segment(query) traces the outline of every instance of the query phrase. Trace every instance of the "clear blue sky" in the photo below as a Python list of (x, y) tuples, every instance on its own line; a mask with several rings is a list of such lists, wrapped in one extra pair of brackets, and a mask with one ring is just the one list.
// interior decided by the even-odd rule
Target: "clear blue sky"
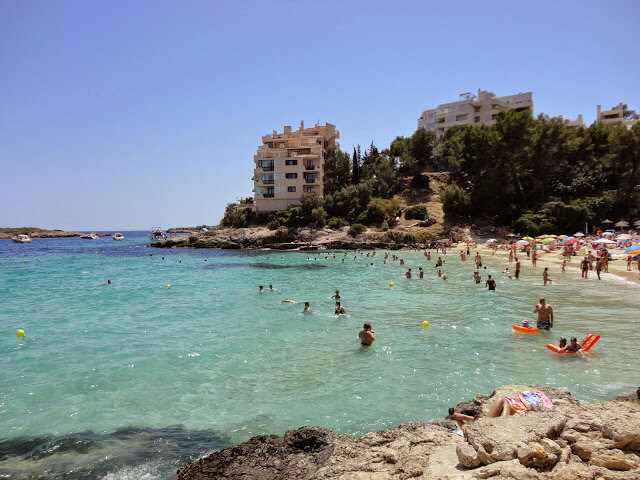
[(412, 134), (422, 111), (481, 88), (503, 95), (532, 90), (535, 112), (574, 118), (581, 112), (588, 123), (594, 120), (597, 103), (609, 108), (621, 101), (640, 111), (640, 44), (637, 33), (640, 5), (638, 1), (435, 2), (419, 1), (135, 1), (0, 1), (0, 226), (32, 226), (85, 230), (123, 230), (219, 223), (226, 203), (252, 194), (253, 156), (263, 135), (287, 125), (333, 122), (341, 133), (341, 147), (350, 153), (354, 145), (386, 147), (395, 136)]

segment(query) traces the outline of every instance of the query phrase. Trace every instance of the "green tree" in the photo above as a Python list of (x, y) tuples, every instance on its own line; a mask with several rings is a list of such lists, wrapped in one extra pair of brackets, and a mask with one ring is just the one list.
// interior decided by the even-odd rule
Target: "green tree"
[(329, 146), (326, 150), (325, 154), (324, 175), (324, 188), (325, 194), (331, 194), (350, 184), (351, 170), (350, 158), (347, 152), (342, 152), (337, 146)]
[[(354, 146), (354, 150), (352, 160), (352, 184), (357, 185), (360, 181), (360, 161), (359, 154)], [(358, 148), (359, 151), (359, 145)]]
[(434, 153), (437, 143), (435, 132), (431, 130), (427, 130), (423, 128), (418, 128), (411, 137), (408, 146), (408, 153), (417, 160), (420, 172), (430, 169), (435, 169), (436, 165)]

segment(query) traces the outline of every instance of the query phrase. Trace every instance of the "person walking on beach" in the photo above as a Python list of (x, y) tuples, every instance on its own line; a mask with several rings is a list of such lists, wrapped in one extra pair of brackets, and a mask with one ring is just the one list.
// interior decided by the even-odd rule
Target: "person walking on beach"
[(542, 275), (543, 277), (543, 285), (547, 286), (547, 283), (552, 283), (552, 281), (549, 277), (548, 267), (545, 267)]
[(484, 286), (488, 288), (488, 290), (495, 290), (496, 288), (496, 283), (494, 279), (493, 279), (491, 275), (488, 275), (488, 278)]
[(515, 279), (519, 279), (520, 271), (520, 267), (521, 265), (519, 260), (518, 257), (515, 257)]
[(584, 256), (583, 260), (581, 262), (581, 269), (582, 273), (581, 278), (587, 278), (589, 269), (589, 262), (587, 256)]
[(600, 278), (602, 267), (602, 259), (600, 258), (598, 258), (596, 262), (595, 268), (598, 280), (601, 280), (601, 276)]
[(539, 297), (539, 302), (534, 309), (533, 313), (538, 313), (537, 328), (542, 329), (548, 330), (553, 327), (553, 319), (554, 321), (553, 311), (552, 307), (546, 303), (546, 299), (543, 297)]
[(363, 326), (358, 335), (358, 337), (361, 341), (361, 345), (371, 345), (375, 340), (374, 332), (370, 323), (366, 321)]

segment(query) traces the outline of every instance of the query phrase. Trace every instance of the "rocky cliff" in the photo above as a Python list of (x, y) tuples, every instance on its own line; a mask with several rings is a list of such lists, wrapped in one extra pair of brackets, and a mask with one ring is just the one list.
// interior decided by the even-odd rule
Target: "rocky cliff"
[(368, 231), (355, 237), (349, 236), (346, 227), (340, 230), (301, 228), (292, 233), (280, 235), (263, 227), (243, 228), (232, 228), (216, 227), (208, 231), (194, 231), (150, 244), (150, 246), (158, 248), (202, 248), (245, 249), (268, 248), (283, 250), (350, 249), (364, 249), (381, 248), (395, 250), (409, 246), (404, 243), (404, 235), (387, 232)]
[[(281, 437), (274, 435), (255, 437), (239, 445), (216, 452), (181, 468), (177, 473), (178, 480), (224, 479), (229, 480), (338, 479), (342, 480), (423, 479), (458, 480), (470, 479), (559, 480), (627, 480), (640, 479), (640, 402), (635, 394), (609, 401), (582, 405), (568, 392), (545, 387), (514, 384), (499, 389), (488, 396), (478, 395), (474, 400), (456, 405), (456, 411), (475, 416), (476, 420), (465, 425), (464, 438), (451, 432), (455, 425), (450, 418), (430, 423), (407, 423), (398, 427), (357, 437), (337, 434), (326, 428), (309, 426), (287, 432)], [(554, 408), (495, 418), (484, 416), (497, 397), (513, 397), (520, 391), (533, 388), (543, 391), (554, 402)]]

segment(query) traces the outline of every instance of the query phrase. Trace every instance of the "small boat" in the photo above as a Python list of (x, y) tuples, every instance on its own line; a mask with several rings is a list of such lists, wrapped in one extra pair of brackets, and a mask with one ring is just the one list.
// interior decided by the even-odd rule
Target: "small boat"
[(153, 227), (150, 233), (150, 237), (152, 241), (157, 241), (166, 240), (167, 238), (166, 234), (163, 233), (161, 228), (159, 227)]
[(29, 236), (29, 235), (24, 234), (20, 234), (12, 238), (12, 240), (17, 243), (30, 243), (33, 241), (32, 240)]
[(112, 236), (113, 240), (117, 241), (121, 241), (125, 239), (124, 235), (121, 233), (114, 233)]
[(80, 238), (84, 239), (88, 239), (95, 240), (99, 239), (99, 236), (95, 233), (91, 233), (89, 234), (85, 234), (80, 236)]

